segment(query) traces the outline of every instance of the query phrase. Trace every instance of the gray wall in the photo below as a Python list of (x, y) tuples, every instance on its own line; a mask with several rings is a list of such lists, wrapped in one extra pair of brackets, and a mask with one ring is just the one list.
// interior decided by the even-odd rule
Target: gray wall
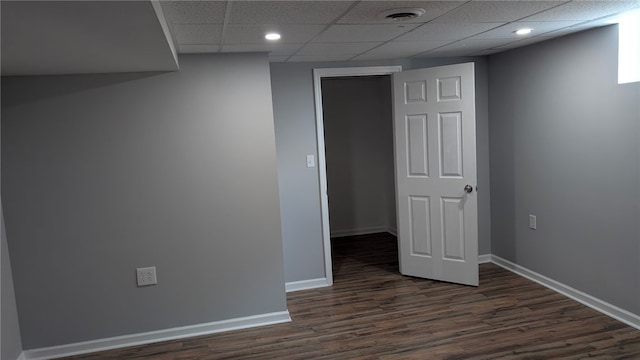
[(8, 251), (7, 244), (4, 219), (0, 205), (0, 219), (2, 224), (1, 231), (1, 257), (0, 264), (2, 273), (1, 276), (1, 312), (0, 316), (1, 320), (1, 346), (0, 359), (5, 360), (14, 360), (18, 358), (22, 351), (22, 346), (14, 290), (11, 267)]
[(393, 132), (393, 116), (391, 106), (391, 76), (386, 76), (368, 77), (327, 78), (322, 80), (324, 136), (325, 144), (331, 234), (337, 236), (357, 232), (395, 231), (396, 227)]
[(491, 254), (491, 218), (489, 184), (488, 90), (487, 61), (483, 58), (417, 59), (380, 62), (331, 62), (309, 63), (271, 63), (271, 72), (277, 155), (285, 266), (285, 278), (287, 282), (311, 279), (324, 277), (324, 260), (320, 208), (319, 181), (317, 168), (306, 168), (305, 157), (309, 153), (317, 156), (317, 149), (312, 72), (314, 68), (329, 68), (388, 65), (402, 65), (404, 69), (411, 69), (474, 61), (476, 68), (476, 107), (477, 137), (479, 237), (479, 254)]
[(18, 358), (22, 352), (22, 344), (17, 309), (11, 264), (9, 255), (1, 196), (0, 197), (0, 216), (1, 228), (0, 234), (1, 238), (0, 247), (0, 360), (14, 360)]
[[(493, 253), (563, 283), (632, 312), (640, 315), (640, 232), (639, 228), (640, 202), (640, 83), (617, 85), (617, 28), (613, 26), (584, 32), (489, 57), (490, 95)], [(528, 213), (537, 215), (537, 231), (528, 229)]]
[[(28, 349), (286, 310), (273, 117), (268, 60), (265, 54), (196, 55), (180, 57), (181, 71), (172, 73), (94, 75), (2, 78), (2, 197), (24, 348)], [(158, 286), (136, 288), (135, 267), (157, 266)]]

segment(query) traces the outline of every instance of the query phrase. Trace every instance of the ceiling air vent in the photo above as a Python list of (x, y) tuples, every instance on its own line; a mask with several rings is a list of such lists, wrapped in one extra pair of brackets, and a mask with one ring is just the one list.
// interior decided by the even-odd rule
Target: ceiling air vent
[(391, 21), (398, 22), (406, 21), (412, 19), (416, 18), (424, 14), (425, 10), (421, 8), (399, 8), (397, 9), (393, 9), (382, 12), (378, 14), (378, 18)]

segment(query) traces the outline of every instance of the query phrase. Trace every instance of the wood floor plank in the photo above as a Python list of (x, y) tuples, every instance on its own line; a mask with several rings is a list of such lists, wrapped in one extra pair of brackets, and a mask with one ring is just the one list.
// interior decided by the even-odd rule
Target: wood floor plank
[(350, 359), (382, 360), (415, 359), (640, 359), (640, 332), (546, 288), (492, 264), (481, 264), (480, 269), (480, 284), (478, 288), (401, 276), (398, 271), (396, 238), (385, 233), (334, 239), (332, 246), (334, 283), (332, 287), (287, 293), (288, 307), (293, 321), (288, 323), (69, 357), (76, 360), (117, 359), (154, 359), (163, 360), (186, 359), (208, 360), (213, 359)]

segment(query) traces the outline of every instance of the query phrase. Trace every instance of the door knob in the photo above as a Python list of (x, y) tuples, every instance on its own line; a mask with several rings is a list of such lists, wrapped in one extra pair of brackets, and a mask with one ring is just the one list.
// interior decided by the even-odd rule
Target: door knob
[(471, 185), (467, 185), (464, 187), (464, 191), (467, 193), (471, 193), (473, 191), (473, 187)]

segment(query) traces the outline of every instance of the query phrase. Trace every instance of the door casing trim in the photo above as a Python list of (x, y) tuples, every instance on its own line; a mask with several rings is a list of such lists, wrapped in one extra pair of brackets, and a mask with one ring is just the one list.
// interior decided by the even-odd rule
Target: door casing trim
[(319, 175), (320, 191), (321, 215), (323, 246), (325, 265), (325, 278), (329, 286), (333, 284), (333, 279), (331, 249), (328, 199), (327, 190), (326, 167), (324, 132), (324, 126), (321, 83), (323, 77), (345, 77), (387, 75), (402, 71), (402, 66), (372, 66), (370, 67), (323, 68), (313, 69), (313, 77), (316, 123), (317, 147), (318, 160), (317, 162)]

